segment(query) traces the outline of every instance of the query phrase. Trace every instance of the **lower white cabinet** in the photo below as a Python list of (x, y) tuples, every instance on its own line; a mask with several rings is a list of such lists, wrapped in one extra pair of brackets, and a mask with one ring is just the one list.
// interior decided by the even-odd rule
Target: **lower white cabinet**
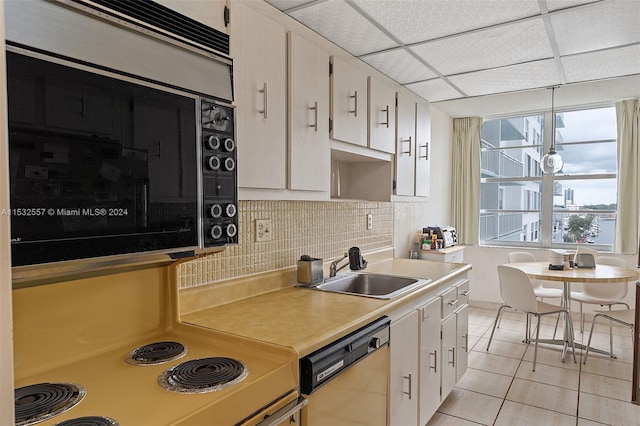
[(458, 351), (457, 355), (456, 376), (456, 382), (460, 380), (467, 369), (468, 365), (468, 354), (469, 350), (468, 345), (468, 328), (469, 308), (467, 304), (463, 304), (456, 313), (456, 346)]
[(440, 336), (441, 306), (440, 298), (437, 297), (428, 302), (423, 307), (419, 309), (420, 315), (420, 342), (419, 361), (420, 365), (419, 378), (419, 413), (420, 425), (426, 425), (441, 403), (440, 392), (441, 359), (442, 355)]
[(456, 323), (456, 317), (454, 313), (443, 320), (441, 324), (442, 340), (441, 386), (441, 398), (443, 401), (453, 389), (455, 385), (457, 376), (456, 371), (457, 334)]
[(426, 296), (410, 306), (390, 314), (392, 319), (390, 333), (389, 426), (425, 425), (461, 378), (467, 368), (468, 338), (468, 307), (469, 281), (465, 275), (438, 289), (437, 293)]
[(390, 362), (389, 393), (389, 409), (390, 425), (416, 425), (418, 420), (418, 338), (418, 311), (414, 310), (397, 321), (392, 321), (390, 328)]

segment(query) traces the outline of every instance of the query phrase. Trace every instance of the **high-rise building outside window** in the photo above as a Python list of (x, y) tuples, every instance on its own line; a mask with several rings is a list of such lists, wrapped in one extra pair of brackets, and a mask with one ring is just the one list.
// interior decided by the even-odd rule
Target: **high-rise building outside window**
[(485, 119), (482, 127), (480, 234), (481, 245), (515, 245), (549, 247), (573, 247), (577, 244), (585, 244), (601, 250), (612, 250), (617, 208), (616, 118), (614, 106), (556, 112), (556, 149), (564, 161), (563, 169), (554, 175), (542, 174), (539, 161), (551, 144), (551, 129), (545, 129), (544, 123), (552, 123), (550, 112), (522, 116)]

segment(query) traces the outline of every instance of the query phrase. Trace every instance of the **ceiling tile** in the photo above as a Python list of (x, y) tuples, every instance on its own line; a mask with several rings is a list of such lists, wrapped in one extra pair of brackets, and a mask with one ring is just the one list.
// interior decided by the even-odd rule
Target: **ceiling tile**
[(429, 40), (456, 33), (484, 27), (526, 17), (539, 15), (540, 11), (537, 0), (493, 0), (489, 1), (467, 0), (398, 0), (392, 1), (350, 0), (379, 23), (399, 40), (406, 44)]
[(547, 7), (549, 11), (552, 11), (564, 9), (590, 3), (596, 2), (601, 0), (546, 0)]
[(633, 43), (640, 42), (640, 1), (634, 0), (628, 1), (612, 1), (595, 4), (572, 10), (551, 15), (551, 21), (558, 45), (560, 55), (565, 55), (584, 52)]
[(498, 67), (553, 57), (553, 51), (548, 39), (544, 24), (541, 18), (538, 18), (501, 26), (468, 34), (448, 38), (411, 47), (411, 49), (442, 74), (447, 75)]
[(289, 9), (297, 7), (310, 2), (312, 0), (265, 0), (274, 6), (279, 9), (285, 11)]
[(477, 96), (495, 93), (500, 93), (544, 87), (559, 84), (560, 82), (553, 59), (547, 59), (528, 63), (469, 73), (448, 77), (450, 81), (470, 96)]
[(420, 81), (436, 77), (438, 76), (407, 51), (403, 49), (389, 51), (361, 57), (362, 60), (398, 82), (402, 84), (409, 82)]
[(406, 85), (407, 88), (427, 100), (431, 102), (461, 98), (464, 96), (441, 78), (435, 79)]
[(640, 74), (640, 44), (619, 48), (581, 54), (561, 58), (566, 77), (568, 82), (576, 82), (609, 78), (624, 75)]
[(342, 0), (330, 0), (325, 2), (315, 4), (309, 7), (293, 11), (291, 16), (346, 50), (356, 56), (397, 46), (396, 43)]

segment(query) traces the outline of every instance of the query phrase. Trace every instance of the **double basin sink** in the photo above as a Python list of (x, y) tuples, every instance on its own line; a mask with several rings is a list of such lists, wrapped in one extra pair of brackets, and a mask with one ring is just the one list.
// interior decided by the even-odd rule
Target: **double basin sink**
[(322, 283), (308, 287), (316, 290), (354, 295), (383, 299), (391, 299), (430, 282), (430, 279), (423, 279), (374, 274), (364, 273), (344, 273), (324, 280)]

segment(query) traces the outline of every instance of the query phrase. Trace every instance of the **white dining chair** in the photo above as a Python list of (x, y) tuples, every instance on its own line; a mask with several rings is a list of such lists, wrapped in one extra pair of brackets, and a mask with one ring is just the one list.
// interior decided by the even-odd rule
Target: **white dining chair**
[[(563, 292), (561, 288), (545, 287), (543, 286), (541, 280), (530, 280), (532, 284), (535, 296), (544, 302), (544, 298), (562, 298)], [(536, 261), (535, 257), (531, 253), (527, 252), (510, 252), (508, 255), (509, 263), (532, 262)]]
[[(625, 309), (621, 310), (597, 311), (593, 318), (590, 332), (583, 362), (583, 364), (586, 364), (596, 320), (599, 316), (609, 321), (610, 327), (612, 322), (618, 323), (631, 329), (632, 341), (634, 340), (635, 332), (634, 333), (635, 323), (635, 309)], [(610, 351), (611, 356), (613, 357), (613, 349), (611, 345)]]
[[(584, 333), (584, 321), (583, 304), (594, 304), (603, 306), (607, 306), (611, 310), (612, 305), (621, 304), (625, 305), (629, 310), (629, 305), (624, 300), (628, 292), (628, 282), (621, 282), (617, 283), (609, 283), (605, 284), (597, 283), (581, 283), (582, 291), (571, 291), (570, 299), (579, 302), (580, 309), (581, 333)], [(598, 264), (614, 266), (626, 268), (627, 264), (625, 259), (619, 257), (607, 256), (598, 256), (596, 259), (596, 269)], [(610, 337), (612, 347), (612, 333)]]
[[(542, 302), (546, 298), (560, 298), (561, 304), (562, 305), (563, 290), (559, 288), (548, 287), (544, 287), (541, 280), (530, 280), (533, 287), (534, 293)], [(508, 255), (509, 263), (532, 262), (536, 261), (535, 257), (529, 252), (518, 251), (516, 252), (510, 252)], [(559, 322), (560, 314), (556, 321), (556, 331)], [(555, 338), (555, 331), (554, 334), (553, 338)]]
[[(586, 247), (582, 245), (578, 245), (576, 249), (576, 255), (580, 253), (588, 253), (593, 255), (595, 261), (596, 260), (597, 260), (599, 253), (597, 250)], [(575, 257), (574, 255), (574, 259), (575, 261)]]
[[(572, 328), (571, 318), (568, 307), (549, 304), (538, 300), (534, 294), (532, 285), (528, 276), (523, 271), (513, 268), (508, 265), (500, 265), (497, 267), (499, 277), (500, 293), (504, 303), (499, 309), (492, 331), (487, 348), (488, 352), (496, 327), (498, 318), (502, 309), (506, 307), (510, 307), (517, 311), (537, 317), (536, 333), (533, 366), (533, 371), (535, 371), (540, 327), (540, 316), (563, 313), (568, 324)], [(571, 338), (574, 362), (576, 361), (575, 354), (575, 346)], [(531, 340), (527, 338), (527, 343)]]

